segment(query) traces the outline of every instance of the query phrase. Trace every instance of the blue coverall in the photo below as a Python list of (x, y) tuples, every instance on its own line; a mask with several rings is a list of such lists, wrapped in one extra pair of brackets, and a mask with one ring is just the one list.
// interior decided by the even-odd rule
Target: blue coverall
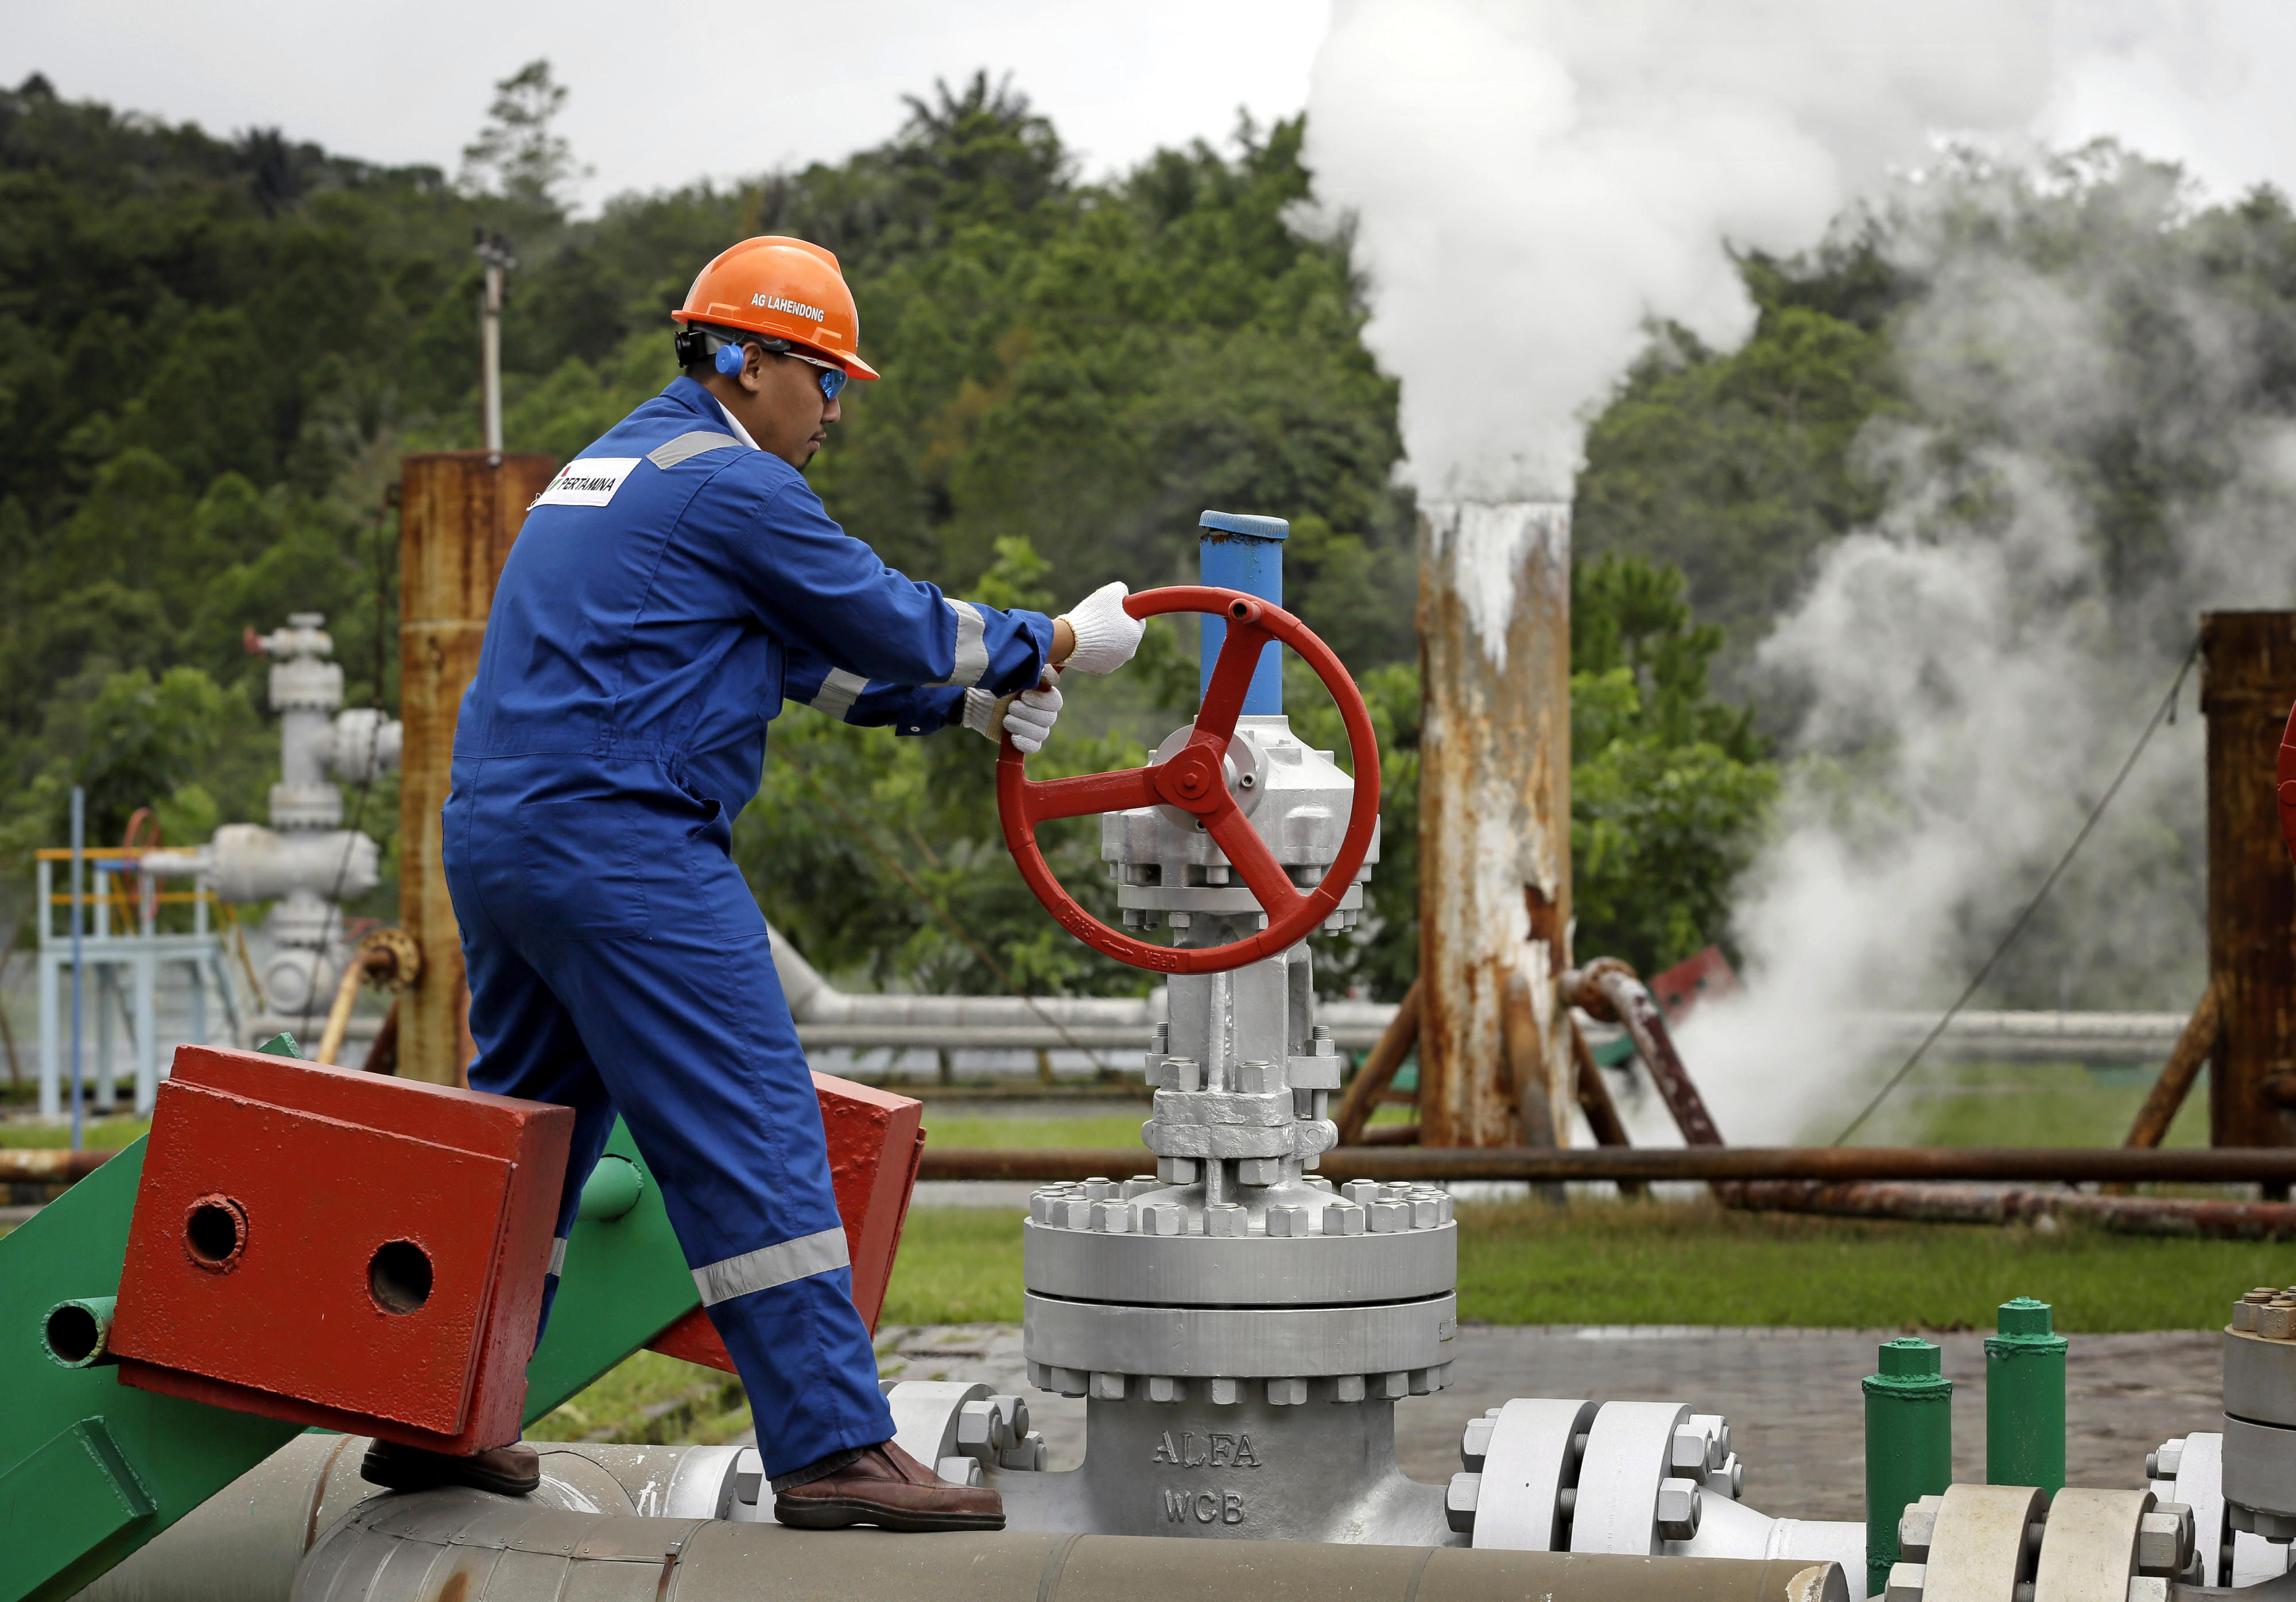
[(729, 854), (732, 823), (759, 785), (767, 724), (787, 696), (847, 720), (919, 734), (960, 720), (966, 686), (1007, 694), (1034, 685), (1052, 647), (1048, 617), (956, 602), (891, 570), (835, 524), (797, 469), (748, 444), (704, 387), (680, 377), (563, 468), (526, 516), (496, 589), (475, 676), (460, 711), (443, 836), (445, 866), (469, 969), (473, 1089), (570, 1105), (578, 1113), (549, 1291), (582, 1189), (619, 1111), (652, 1171), (709, 1315), (747, 1387), (767, 1475), (776, 1478), (893, 1434), (866, 1328), (856, 1310), (817, 1100), (774, 965), (764, 916)]

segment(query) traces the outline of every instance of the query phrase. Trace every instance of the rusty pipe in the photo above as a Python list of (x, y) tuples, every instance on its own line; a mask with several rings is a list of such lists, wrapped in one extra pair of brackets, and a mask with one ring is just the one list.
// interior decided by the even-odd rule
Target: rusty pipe
[(75, 1151), (60, 1148), (0, 1148), (0, 1181), (62, 1183), (69, 1184), (85, 1177), (117, 1154), (110, 1149), (85, 1149)]
[(2114, 1232), (2200, 1238), (2279, 1239), (2296, 1237), (2296, 1204), (2092, 1195), (2060, 1190), (2031, 1190), (1945, 1184), (1860, 1182), (1826, 1184), (1800, 1181), (1762, 1181), (1728, 1187), (1727, 1204), (1750, 1211), (1966, 1223), (1994, 1224), (2062, 1217), (2085, 1217)]
[(1619, 1023), (1626, 1030), (1687, 1146), (1720, 1146), (1721, 1136), (1674, 1046), (1664, 1015), (1630, 965), (1617, 958), (1603, 957), (1565, 974), (1560, 984), (1563, 998), (1600, 1021)]
[[(2138, 1183), (2285, 1183), (2296, 1180), (2296, 1148), (1929, 1147), (1456, 1148), (1358, 1146), (1324, 1153), (1317, 1173), (1332, 1179), (1576, 1181), (1946, 1180), (2070, 1183), (2119, 1180)], [(919, 1173), (921, 1179), (1062, 1180), (1131, 1175), (1147, 1166), (1147, 1154), (1139, 1147), (1021, 1149), (936, 1147), (926, 1146)]]

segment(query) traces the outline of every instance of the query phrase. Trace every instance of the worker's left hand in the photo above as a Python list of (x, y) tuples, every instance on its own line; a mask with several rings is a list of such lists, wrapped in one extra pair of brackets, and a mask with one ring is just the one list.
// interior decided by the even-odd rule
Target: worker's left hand
[(978, 690), (967, 691), (964, 725), (994, 742), (1008, 733), (1021, 753), (1032, 754), (1041, 749), (1050, 734), (1063, 703), (1062, 694), (1048, 673), (1046, 680), (1037, 687), (999, 700)]

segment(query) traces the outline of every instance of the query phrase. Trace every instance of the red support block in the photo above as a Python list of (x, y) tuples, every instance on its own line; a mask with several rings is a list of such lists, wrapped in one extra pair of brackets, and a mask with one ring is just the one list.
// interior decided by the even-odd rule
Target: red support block
[[(848, 1239), (854, 1303), (873, 1333), (885, 1297), (924, 1144), (920, 1101), (816, 1072), (813, 1075), (823, 1113), (836, 1199)], [(731, 1372), (735, 1366), (702, 1307), (698, 1306), (650, 1343), (655, 1351)]]
[(185, 1046), (160, 1089), (110, 1340), (125, 1384), (244, 1411), (460, 1454), (516, 1440), (574, 1116), (570, 1109), (243, 1051)]

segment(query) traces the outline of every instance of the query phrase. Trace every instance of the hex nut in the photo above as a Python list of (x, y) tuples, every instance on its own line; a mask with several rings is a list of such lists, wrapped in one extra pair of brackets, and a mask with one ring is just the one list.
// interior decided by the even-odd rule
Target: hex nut
[(1154, 1175), (1137, 1175), (1128, 1179), (1123, 1184), (1121, 1193), (1123, 1199), (1131, 1200), (1142, 1195), (1162, 1187), (1162, 1182)]
[(2128, 1602), (2167, 1602), (2169, 1595), (2169, 1582), (2167, 1577), (2139, 1575), (2129, 1579), (2126, 1594)]
[(1898, 1545), (1901, 1555), (1915, 1562), (1925, 1564), (1941, 1503), (1941, 1497), (1930, 1494), (1909, 1506), (1901, 1516), (1898, 1527)]
[(1088, 1230), (1094, 1202), (1079, 1196), (1067, 1199), (1056, 1205), (1054, 1222), (1060, 1226), (1073, 1229)]
[(1670, 1443), (1669, 1466), (1679, 1474), (1702, 1475), (1710, 1465), (1712, 1439), (1706, 1432), (1694, 1425), (1676, 1430)]
[(2140, 1573), (2177, 1578), (2192, 1559), (2194, 1543), (2194, 1520), (2190, 1506), (2180, 1503), (2164, 1503), (2142, 1516), (2139, 1528), (2136, 1567)]
[(1460, 1450), (1463, 1465), (1469, 1471), (1480, 1473), (1483, 1466), (1496, 1421), (1489, 1417), (1470, 1420), (1463, 1433)]
[(2162, 1479), (2172, 1480), (2177, 1477), (2186, 1438), (2174, 1438), (2166, 1442), (2154, 1452), (2147, 1456), (2144, 1474), (2148, 1479)]
[(1328, 1179), (1321, 1176), (1305, 1176), (1301, 1182), (1309, 1187), (1328, 1195), (1335, 1193), (1334, 1184)]
[(962, 1404), (959, 1411), (956, 1434), (956, 1443), (960, 1450), (986, 1450), (1004, 1442), (995, 1441), (994, 1437), (1003, 1433), (997, 1427), (999, 1421), (995, 1406), (989, 1401), (975, 1401)]
[(1381, 1199), (1382, 1186), (1376, 1181), (1358, 1179), (1349, 1181), (1341, 1187), (1341, 1194), (1349, 1201), (1363, 1207)]
[(1126, 1395), (1128, 1376), (1120, 1373), (1096, 1371), (1091, 1374), (1088, 1395), (1093, 1401), (1122, 1401)]
[(1893, 1565), (1889, 1573), (1882, 1602), (1921, 1602), (1925, 1582), (1925, 1564), (1908, 1561), (1900, 1561)]
[(1047, 1451), (1042, 1433), (1029, 1432), (1016, 1445), (999, 1453), (998, 1466), (1001, 1469), (1017, 1472), (1042, 1472), (1046, 1466)]
[(1151, 1376), (1146, 1380), (1146, 1397), (1152, 1403), (1174, 1403), (1184, 1400), (1185, 1395), (1185, 1383), (1177, 1377), (1166, 1376)]
[(1348, 1201), (1338, 1201), (1326, 1205), (1322, 1215), (1323, 1234), (1353, 1236), (1365, 1233), (1367, 1219), (1365, 1211), (1362, 1206)]
[(1106, 1198), (1115, 1194), (1117, 1187), (1114, 1182), (1104, 1177), (1091, 1177), (1082, 1181), (1082, 1191), (1086, 1199), (1096, 1202)]
[(1364, 1210), (1367, 1213), (1369, 1228), (1373, 1233), (1389, 1233), (1400, 1232), (1409, 1228), (1409, 1208), (1406, 1204), (1377, 1200)]
[(1479, 1497), (1480, 1476), (1479, 1473), (1462, 1473), (1452, 1475), (1447, 1490), (1445, 1511), (1448, 1527), (1455, 1533), (1467, 1534), (1472, 1532)]
[(1198, 1177), (1198, 1162), (1193, 1158), (1159, 1156), (1157, 1166), (1159, 1179), (1168, 1185), (1185, 1185), (1194, 1183)]
[(1702, 1519), (1702, 1499), (1700, 1486), (1692, 1480), (1671, 1475), (1660, 1483), (1656, 1503), (1656, 1528), (1661, 1540), (1685, 1541), (1694, 1539)]
[(1111, 1234), (1129, 1232), (1131, 1208), (1122, 1200), (1110, 1198), (1090, 1203), (1091, 1227), (1094, 1231)]
[(1366, 1388), (1365, 1377), (1359, 1374), (1336, 1376), (1332, 1382), (1332, 1393), (1331, 1399), (1334, 1403), (1350, 1403), (1365, 1401)]
[(1253, 1061), (1239, 1064), (1235, 1071), (1235, 1087), (1238, 1091), (1248, 1094), (1264, 1094), (1284, 1089), (1282, 1072), (1277, 1064), (1268, 1061)]
[(1204, 1208), (1204, 1233), (1209, 1236), (1226, 1238), (1239, 1238), (1248, 1235), (1250, 1215), (1242, 1206), (1234, 1204), (1215, 1203)]
[(1234, 1378), (1213, 1378), (1207, 1383), (1207, 1398), (1211, 1404), (1217, 1406), (1233, 1406), (1242, 1402), (1243, 1382)]
[(1366, 1376), (1373, 1394), (1382, 1400), (1398, 1400), (1410, 1394), (1409, 1371), (1392, 1371), (1377, 1376)]
[(1726, 1456), (1721, 1463), (1705, 1474), (1702, 1483), (1707, 1489), (1733, 1500), (1739, 1500), (1743, 1495), (1743, 1463), (1734, 1452)]
[(2255, 1333), (2267, 1340), (2288, 1340), (2296, 1331), (2296, 1301), (2284, 1296), (2267, 1303), (2258, 1310)]
[(1144, 1204), (1139, 1208), (1138, 1233), (1159, 1236), (1176, 1236), (1185, 1233), (1187, 1220), (1186, 1208), (1177, 1203)]
[(1270, 1157), (1240, 1159), (1237, 1162), (1238, 1183), (1257, 1186), (1267, 1186), (1280, 1183), (1283, 1178), (1282, 1159)]
[(977, 1487), (983, 1483), (982, 1466), (978, 1459), (970, 1456), (958, 1455), (941, 1458), (937, 1462), (935, 1471), (941, 1479), (952, 1484)]
[(1443, 1198), (1422, 1195), (1414, 1198), (1409, 1204), (1411, 1227), (1414, 1228), (1431, 1228), (1439, 1227), (1443, 1220), (1441, 1216)]
[(1308, 1400), (1308, 1381), (1303, 1377), (1270, 1378), (1267, 1383), (1267, 1399), (1269, 1406), (1290, 1406), (1303, 1405)]

